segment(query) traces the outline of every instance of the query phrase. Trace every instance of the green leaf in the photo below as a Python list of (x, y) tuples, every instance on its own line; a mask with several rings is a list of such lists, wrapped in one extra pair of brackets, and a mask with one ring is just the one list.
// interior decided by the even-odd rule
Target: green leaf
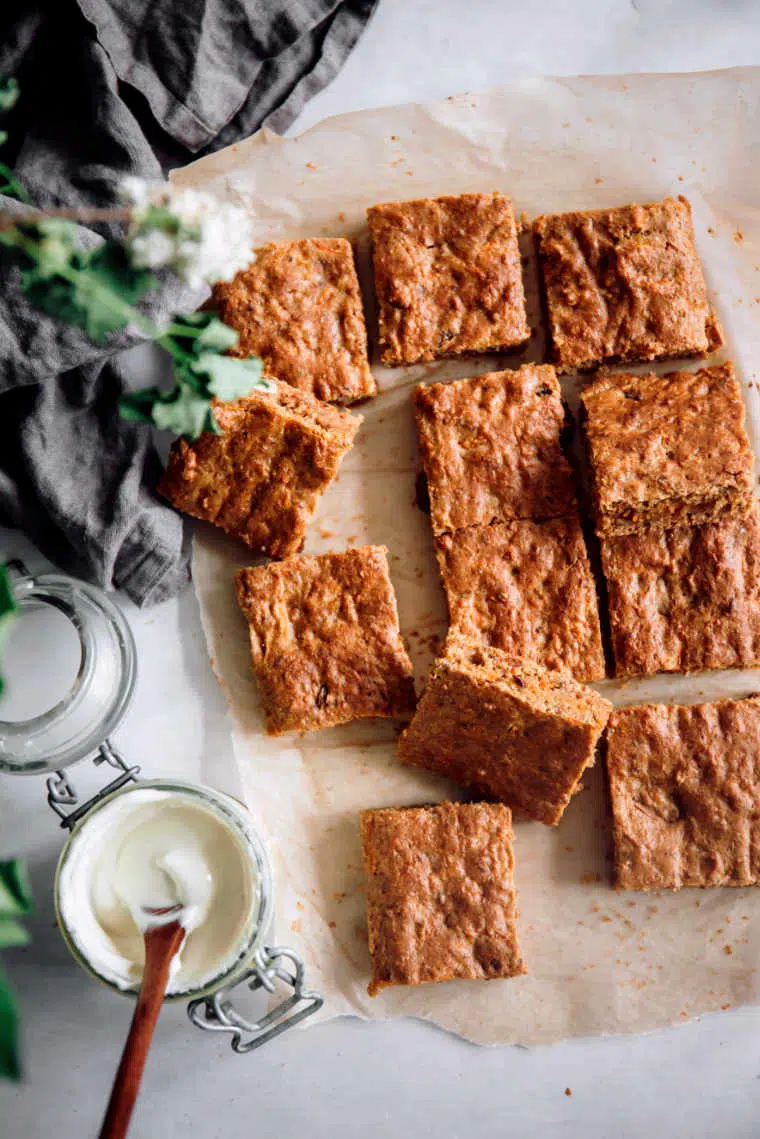
[(131, 263), (121, 242), (111, 240), (104, 243), (90, 254), (82, 269), (92, 274), (104, 288), (108, 288), (123, 299), (133, 303), (141, 299), (158, 282), (153, 273), (148, 270), (135, 268)]
[[(32, 902), (28, 878), (23, 864), (17, 860), (0, 862), (0, 948), (16, 947), (28, 943), (28, 935), (16, 918), (30, 911)], [(5, 973), (0, 965), (0, 1078), (19, 1079), (20, 1069), (18, 1055), (18, 1024), (15, 1002)], [(13, 604), (13, 598), (8, 589), (0, 588), (0, 614), (9, 601)]]
[(32, 304), (51, 317), (81, 328), (94, 340), (101, 341), (111, 332), (141, 320), (141, 314), (133, 307), (157, 281), (152, 272), (132, 267), (120, 241), (107, 241), (92, 252), (81, 251), (77, 246), (77, 231), (73, 223), (60, 219), (41, 218), (21, 222), (0, 232), (0, 255), (4, 261), (22, 266), (21, 288)]
[[(10, 626), (15, 617), (17, 608), (13, 594), (9, 574), (5, 565), (0, 565), (0, 650), (9, 632)], [(3, 689), (3, 677), (0, 673), (0, 694)]]
[(0, 919), (18, 916), (28, 913), (32, 906), (31, 890), (27, 874), (23, 863), (19, 859), (0, 861)]
[(17, 102), (20, 92), (17, 80), (13, 77), (0, 74), (0, 111), (4, 112), (10, 110)]
[(263, 367), (261, 360), (255, 357), (244, 359), (238, 359), (209, 352), (200, 354), (193, 370), (198, 374), (208, 377), (208, 391), (224, 401), (231, 401), (247, 395), (261, 383)]
[(154, 422), (159, 429), (166, 430), (194, 439), (205, 431), (213, 431), (218, 433), (219, 429), (213, 416), (208, 399), (182, 388), (171, 402), (159, 402), (154, 405), (152, 416)]
[(0, 1078), (5, 1078), (17, 1081), (21, 1074), (18, 1047), (18, 1023), (15, 1003), (6, 974), (0, 965)]
[(0, 195), (16, 199), (25, 203), (29, 203), (29, 198), (23, 187), (7, 164), (0, 162)]
[(124, 394), (119, 401), (119, 413), (126, 421), (145, 423), (153, 423), (153, 408), (156, 403), (165, 401), (167, 393), (156, 387), (152, 387)]
[(0, 948), (4, 949), (26, 945), (30, 939), (28, 933), (20, 923), (14, 919), (0, 917)]
[(237, 331), (224, 324), (218, 317), (211, 313), (199, 314), (207, 318), (200, 334), (196, 340), (196, 346), (198, 350), (210, 350), (218, 352), (226, 352), (237, 345), (239, 338)]

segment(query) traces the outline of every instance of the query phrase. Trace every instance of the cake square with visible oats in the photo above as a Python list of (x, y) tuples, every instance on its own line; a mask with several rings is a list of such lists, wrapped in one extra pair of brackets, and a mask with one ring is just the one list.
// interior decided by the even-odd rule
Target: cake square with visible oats
[(230, 354), (242, 357), (257, 355), (263, 360), (267, 373), (324, 401), (350, 404), (376, 394), (377, 387), (369, 366), (366, 326), (352, 247), (345, 238), (312, 238), (289, 242), (271, 243), (256, 251), (255, 260), (230, 281), (215, 285), (212, 299), (223, 322), (238, 332), (240, 341)]
[(617, 677), (652, 674), (658, 672), (689, 672), (705, 669), (748, 668), (760, 665), (760, 523), (756, 503), (749, 513), (697, 526), (682, 524), (669, 529), (650, 526), (634, 534), (609, 537), (601, 541), (602, 566), (606, 580), (613, 652)]
[(516, 927), (517, 908), (513, 874), (511, 811), (505, 805), (481, 803), (442, 803), (436, 806), (398, 809), (363, 810), (361, 817), (363, 861), (367, 878), (368, 935), (374, 973), (367, 990), (372, 997), (388, 985), (410, 985), (456, 979), (488, 979), (514, 977), (526, 972), (519, 948)]
[(612, 805), (616, 884), (623, 889), (640, 890), (691, 887), (757, 885), (760, 881), (760, 695), (735, 701), (725, 700), (691, 706), (644, 705), (614, 711), (607, 730), (607, 766)]
[(710, 353), (723, 342), (723, 334), (708, 300), (701, 262), (696, 249), (690, 203), (684, 198), (667, 198), (658, 203), (540, 216), (533, 223), (549, 326), (551, 358), (561, 371), (587, 370), (608, 362), (640, 362)]
[(319, 499), (336, 474), (342, 458), (352, 446), (362, 417), (323, 403), (278, 381), (273, 381), (274, 392), (257, 391), (233, 403), (215, 402), (214, 414), (221, 433), (206, 432), (193, 442), (179, 438), (171, 448), (167, 467), (158, 485), (158, 491), (180, 510), (211, 523), (242, 540), (254, 550), (279, 559), (297, 552), (302, 547), (306, 528), (317, 507)]
[(647, 524), (670, 526), (683, 522), (704, 523), (732, 513), (746, 513), (752, 499), (754, 460), (745, 425), (745, 410), (741, 389), (730, 361), (719, 366), (662, 375), (604, 374), (581, 393), (583, 421), (590, 462), (597, 530), (609, 534), (630, 533)]
[(389, 574), (387, 551), (383, 547), (367, 546), (338, 553), (295, 557), (282, 562), (240, 570), (236, 576), (238, 601), (249, 626), (252, 657), (269, 734), (313, 730), (362, 718), (410, 716), (415, 700), (412, 667), (400, 633), (395, 595)]
[(557, 825), (578, 784), (584, 769), (594, 762), (595, 747), (613, 707), (608, 701), (563, 673), (543, 669), (534, 663), (482, 645), (454, 631), (449, 634), (443, 654), (435, 663), (414, 717), (399, 741), (399, 753), (404, 763), (437, 772), (481, 794), (501, 801), (548, 825)]
[(547, 669), (563, 670), (582, 681), (603, 679), (606, 671), (601, 639), (596, 588), (578, 518), (574, 516), (538, 522), (522, 520), (472, 527), (436, 538), (437, 554), (447, 600), (451, 627), (473, 640), (537, 662)]
[(565, 412), (554, 368), (529, 364), (516, 371), (495, 372), (453, 382), (418, 385), (414, 393), (417, 434), (429, 491), (434, 534), (519, 517), (539, 519), (564, 516), (577, 511), (572, 473), (561, 446), (561, 436), (565, 423)]
[(497, 351), (520, 345), (529, 339), (517, 227), (510, 199), (500, 193), (474, 193), (381, 204), (367, 210), (372, 249), (382, 363), (391, 366), (407, 365), (454, 355)]

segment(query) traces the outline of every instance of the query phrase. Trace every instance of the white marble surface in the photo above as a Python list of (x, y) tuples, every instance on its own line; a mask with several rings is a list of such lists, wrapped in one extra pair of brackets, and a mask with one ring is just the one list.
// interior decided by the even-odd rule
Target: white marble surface
[[(495, 1136), (639, 1137), (648, 1133), (693, 1139), (720, 1134), (729, 1139), (758, 1135), (760, 1112), (760, 1009), (729, 1012), (648, 1037), (585, 1040), (537, 1050), (476, 1048), (419, 1022), (368, 1024), (344, 1020), (286, 1036), (255, 1055), (238, 1059), (225, 1045), (192, 1029), (180, 1007), (164, 1010), (131, 1135), (132, 1139), (255, 1139), (348, 1136)], [(760, 63), (760, 24), (753, 0), (717, 4), (687, 0), (556, 0), (521, 6), (496, 0), (384, 0), (365, 37), (336, 82), (310, 104), (295, 129), (304, 129), (326, 115), (393, 102), (427, 100), (528, 75), (648, 70), (683, 70)], [(21, 1088), (0, 1087), (0, 1139), (83, 1139), (96, 1131), (132, 1010), (128, 1002), (97, 986), (71, 961), (52, 924), (52, 873), (62, 838), (44, 804), (42, 778), (0, 778), (0, 854), (27, 853), (37, 899), (32, 948), (7, 955), (23, 1007), (27, 1079)], [(143, 614), (125, 604), (140, 650), (140, 675), (135, 702), (116, 738), (125, 753), (151, 775), (222, 779), (235, 791), (223, 701), (208, 668), (194, 599), (190, 591), (177, 601)], [(0, 532), (0, 557), (22, 552), (32, 563), (34, 556), (17, 536)]]

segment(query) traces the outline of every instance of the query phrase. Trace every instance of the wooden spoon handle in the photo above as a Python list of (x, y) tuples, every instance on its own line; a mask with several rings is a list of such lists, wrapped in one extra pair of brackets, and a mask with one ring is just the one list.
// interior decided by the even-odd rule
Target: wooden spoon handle
[(98, 1139), (124, 1139), (138, 1093), (144, 1067), (168, 981), (171, 962), (184, 936), (184, 927), (176, 921), (148, 930), (145, 935), (146, 957), (142, 985), (100, 1133)]

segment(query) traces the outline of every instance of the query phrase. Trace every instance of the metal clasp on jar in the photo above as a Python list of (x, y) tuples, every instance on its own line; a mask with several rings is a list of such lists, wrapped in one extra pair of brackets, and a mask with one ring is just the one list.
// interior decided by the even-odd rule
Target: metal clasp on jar
[[(318, 992), (304, 989), (304, 963), (294, 951), (284, 947), (261, 947), (254, 955), (253, 966), (240, 980), (205, 997), (192, 1000), (188, 1006), (188, 1014), (192, 1022), (203, 1030), (231, 1034), (231, 1049), (240, 1054), (248, 1053), (314, 1014), (323, 1006), (324, 999)], [(244, 985), (253, 993), (262, 988), (273, 994), (278, 981), (292, 989), (292, 995), (273, 1007), (259, 1019), (252, 1022), (240, 1014), (231, 1001), (232, 991)]]

